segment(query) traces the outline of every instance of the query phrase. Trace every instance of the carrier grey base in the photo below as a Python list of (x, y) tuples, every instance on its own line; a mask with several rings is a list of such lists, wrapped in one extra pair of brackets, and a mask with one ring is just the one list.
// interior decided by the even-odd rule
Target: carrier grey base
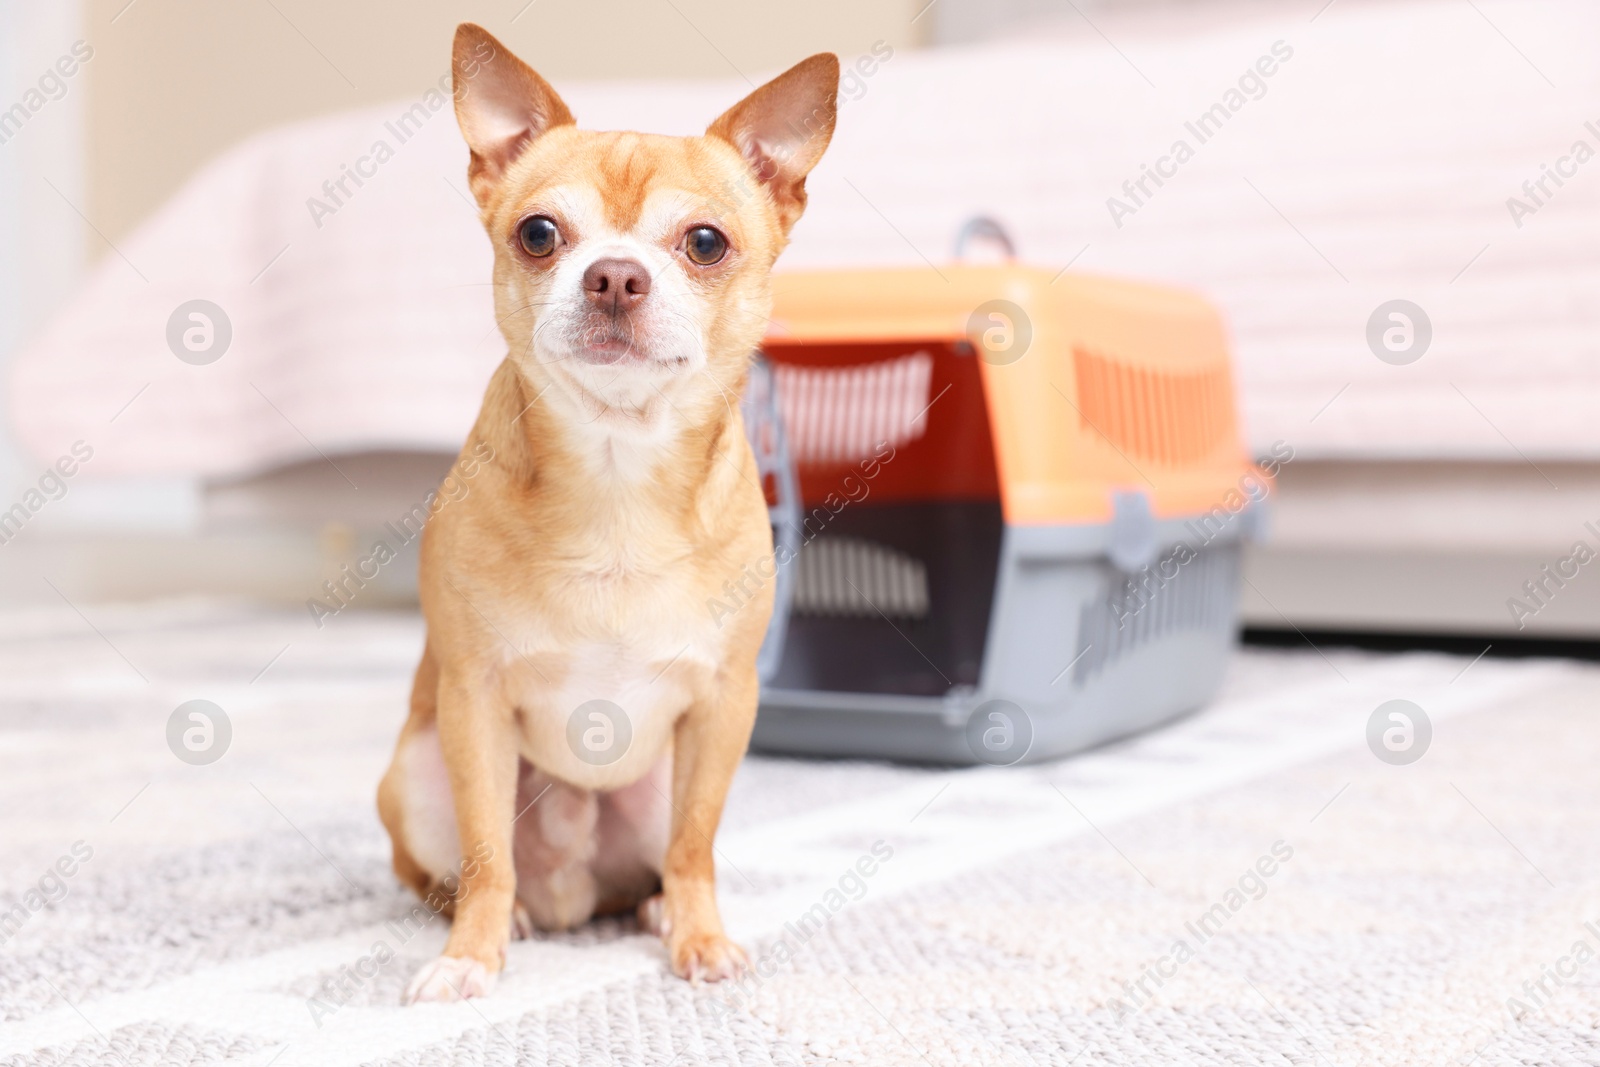
[[(996, 697), (993, 693), (969, 693), (946, 699), (776, 690), (764, 692), (752, 741), (754, 750), (776, 753), (963, 765), (979, 763), (968, 741), (967, 721), (977, 709)], [(1030, 746), (1015, 762), (1029, 763), (1058, 758), (1161, 725), (1200, 708), (1216, 693), (1234, 639), (1231, 634), (1185, 633), (1157, 642), (1128, 655), (1118, 669), (1075, 691), (1065, 705), (1014, 701), (1030, 718), (1033, 732)]]
[[(769, 752), (940, 763), (1009, 765), (1057, 758), (1160, 725), (1200, 707), (1216, 694), (1237, 636), (1241, 541), (1256, 534), (1263, 514), (1257, 504), (1218, 527), (1151, 520), (1133, 500), (1109, 526), (1006, 528), (979, 685), (954, 687), (942, 696), (906, 696), (763, 687), (751, 748)], [(986, 744), (990, 721), (1015, 734), (1012, 744)]]

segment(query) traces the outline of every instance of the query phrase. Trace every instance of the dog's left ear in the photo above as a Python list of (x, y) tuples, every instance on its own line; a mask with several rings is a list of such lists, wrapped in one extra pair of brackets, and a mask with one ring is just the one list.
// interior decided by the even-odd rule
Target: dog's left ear
[(455, 106), (458, 123), (471, 151), (468, 176), (473, 194), (482, 205), (508, 167), (532, 141), (551, 127), (575, 122), (572, 115), (553, 87), (485, 30), (471, 22), (459, 25), (454, 38), (452, 65)]
[(783, 231), (788, 234), (806, 205), (805, 178), (822, 156), (831, 139), (835, 124), (840, 65), (834, 53), (814, 55), (762, 86), (719, 117), (706, 132), (733, 145), (744, 156), (776, 202)]

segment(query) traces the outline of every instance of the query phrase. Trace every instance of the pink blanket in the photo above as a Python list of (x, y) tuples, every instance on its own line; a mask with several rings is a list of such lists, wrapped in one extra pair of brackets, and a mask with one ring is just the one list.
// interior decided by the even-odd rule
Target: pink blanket
[[(1197, 287), (1222, 306), (1234, 326), (1246, 423), (1256, 448), (1285, 439), (1302, 455), (1600, 458), (1600, 300), (1600, 64), (1600, 7), (1584, 0), (1425, 2), (1333, 6), (1318, 18), (1241, 24), (1200, 37), (1121, 31), (1113, 48), (1100, 38), (875, 56), (846, 86), (837, 141), (811, 181), (812, 202), (781, 267), (944, 263), (961, 220), (982, 212), (1002, 219), (1025, 259), (1051, 267), (1144, 277)], [(490, 311), (490, 251), (464, 187), (465, 154), (445, 96), (420, 90), (415, 99), (295, 125), (254, 137), (213, 162), (95, 269), (80, 295), (14, 362), (14, 422), (26, 445), (51, 460), (82, 438), (96, 449), (91, 475), (227, 475), (354, 448), (456, 448), (503, 348)], [(583, 125), (694, 133), (750, 87), (736, 79), (711, 83), (585, 84), (560, 87)], [(1398, 298), (1420, 305), (1431, 323), (1431, 346), (1414, 362), (1379, 359), (1368, 339), (1373, 311)]]

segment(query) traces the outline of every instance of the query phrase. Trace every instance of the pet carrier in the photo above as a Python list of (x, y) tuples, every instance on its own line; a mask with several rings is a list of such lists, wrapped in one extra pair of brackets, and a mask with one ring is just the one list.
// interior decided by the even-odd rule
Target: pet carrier
[(1217, 312), (1197, 296), (1147, 285), (1000, 265), (778, 275), (772, 327), (746, 397), (745, 412), (771, 501), (778, 565), (776, 610), (761, 659), (763, 689), (752, 745), (767, 751), (1005, 765), (1053, 757), (1149, 727), (1199, 706), (1215, 692), (1235, 637), (1240, 543), (1255, 527), (1268, 486), (1240, 446), (1224, 329)]

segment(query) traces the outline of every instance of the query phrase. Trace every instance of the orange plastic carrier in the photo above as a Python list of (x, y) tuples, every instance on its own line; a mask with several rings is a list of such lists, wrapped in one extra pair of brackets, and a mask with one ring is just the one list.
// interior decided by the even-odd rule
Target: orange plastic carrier
[(1194, 294), (1153, 285), (1004, 265), (779, 274), (759, 385), (775, 408), (793, 499), (775, 511), (781, 616), (764, 651), (764, 687), (754, 744), (768, 750), (996, 764), (1048, 758), (1137, 730), (1194, 708), (1213, 694), (1236, 633), (1239, 544), (1256, 526), (1269, 485), (1241, 445), (1225, 329), (1215, 308)]

